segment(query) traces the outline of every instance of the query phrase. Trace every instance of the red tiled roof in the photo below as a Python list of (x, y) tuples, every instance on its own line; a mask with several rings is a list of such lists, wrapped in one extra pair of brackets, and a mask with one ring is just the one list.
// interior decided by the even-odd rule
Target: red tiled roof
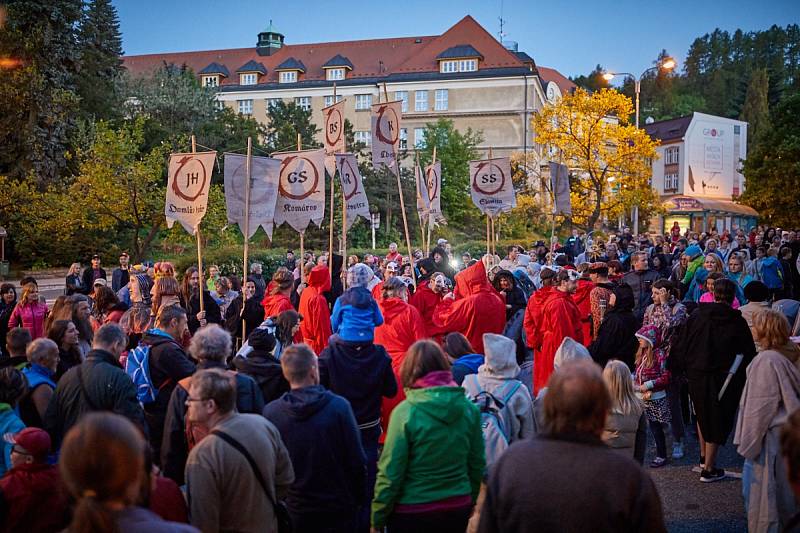
[[(179, 66), (186, 65), (197, 73), (211, 63), (216, 62), (232, 70), (250, 61), (260, 61), (267, 69), (267, 75), (258, 80), (262, 83), (278, 81), (274, 68), (290, 57), (303, 62), (307, 70), (301, 80), (325, 80), (325, 74), (322, 65), (336, 54), (346, 56), (354, 66), (347, 78), (374, 78), (393, 73), (438, 72), (439, 68), (436, 56), (451, 47), (467, 42), (482, 52), (483, 58), (479, 68), (524, 67), (523, 63), (512, 53), (507, 50), (470, 16), (466, 16), (440, 36), (430, 36), (290, 45), (285, 45), (270, 56), (259, 56), (255, 47), (223, 50), (155, 54), (122, 57), (125, 66), (134, 76), (145, 75), (158, 69), (165, 63)], [(222, 79), (222, 84), (238, 85), (238, 79)]]
[(563, 94), (568, 94), (575, 90), (578, 87), (573, 82), (556, 70), (547, 67), (537, 66), (540, 77), (544, 82), (555, 82)]

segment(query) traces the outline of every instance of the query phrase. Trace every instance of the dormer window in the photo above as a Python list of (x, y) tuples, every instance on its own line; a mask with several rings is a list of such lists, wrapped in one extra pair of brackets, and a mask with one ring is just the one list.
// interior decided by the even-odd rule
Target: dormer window
[(330, 81), (341, 80), (345, 79), (345, 68), (330, 68), (326, 70), (326, 79)]
[(203, 75), (202, 78), (202, 86), (212, 88), (210, 87), (215, 87), (219, 86), (219, 75)]
[(296, 71), (281, 71), (279, 77), (279, 83), (293, 83), (297, 82), (297, 78), (298, 72)]
[(240, 75), (240, 85), (255, 85), (257, 82), (257, 73), (245, 73)]
[(254, 60), (252, 60), (241, 66), (236, 72), (239, 74), (239, 85), (257, 85), (260, 76), (265, 75), (267, 71), (263, 64)]
[(229, 71), (224, 65), (214, 62), (208, 65), (199, 72), (201, 84), (204, 87), (217, 87), (220, 85), (222, 77), (229, 77)]
[(435, 58), (439, 61), (441, 73), (474, 72), (478, 70), (478, 62), (484, 58), (475, 48), (470, 45), (458, 45), (445, 50)]

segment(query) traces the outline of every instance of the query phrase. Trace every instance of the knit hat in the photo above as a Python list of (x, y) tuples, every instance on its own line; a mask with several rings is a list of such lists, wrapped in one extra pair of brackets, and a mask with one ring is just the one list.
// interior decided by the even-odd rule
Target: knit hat
[(692, 259), (694, 259), (703, 253), (699, 245), (695, 244), (694, 244), (687, 247), (684, 253)]
[(262, 350), (270, 353), (275, 348), (276, 342), (274, 335), (270, 332), (268, 328), (262, 328), (260, 327), (253, 330), (248, 337), (248, 344), (255, 350)]
[(364, 263), (357, 263), (348, 269), (347, 277), (348, 287), (366, 287), (374, 276), (372, 269)]
[(640, 339), (644, 340), (646, 342), (652, 347), (657, 347), (660, 345), (660, 341), (659, 330), (653, 325), (650, 324), (642, 326), (636, 333), (635, 336)]
[(516, 360), (516, 345), (514, 341), (502, 335), (486, 333), (483, 337), (485, 356), (485, 362), (479, 369), (479, 373), (502, 377), (507, 377), (511, 378), (516, 377), (520, 370)]

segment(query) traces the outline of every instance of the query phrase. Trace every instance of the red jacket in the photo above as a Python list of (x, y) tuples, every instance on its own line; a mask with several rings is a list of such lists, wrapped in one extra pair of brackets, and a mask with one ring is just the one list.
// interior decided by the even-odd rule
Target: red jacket
[(384, 282), (382, 281), (377, 284), (371, 289), (371, 293), (374, 299), (379, 303), (381, 300), (383, 296), (383, 286)]
[(393, 369), (397, 375), (407, 350), (416, 341), (427, 337), (426, 329), (420, 313), (416, 308), (399, 298), (391, 298), (379, 301), (379, 306), (385, 322), (376, 328), (374, 334), (374, 343), (384, 346), (391, 358)]
[(573, 299), (580, 312), (583, 334), (583, 344), (588, 347), (591, 342), (591, 323), (589, 318), (591, 314), (591, 306), (590, 293), (595, 286), (594, 283), (588, 280), (580, 279), (575, 293)]
[(541, 349), (534, 355), (534, 373), (533, 377), (534, 395), (538, 394), (538, 391), (545, 387), (553, 371), (555, 353), (562, 343), (564, 338), (568, 336), (583, 344), (583, 334), (580, 312), (574, 302), (572, 296), (568, 293), (553, 289), (546, 301), (542, 311), (540, 331), (542, 340)]
[(283, 294), (280, 293), (272, 295), (267, 293), (261, 303), (264, 309), (266, 318), (273, 317), (277, 317), (281, 312), (289, 310), (294, 310), (294, 308), (289, 297)]
[(69, 517), (67, 496), (61, 481), (57, 466), (33, 463), (21, 465), (11, 469), (0, 480), (0, 496), (4, 501), (0, 506), (7, 510), (6, 520), (0, 527), (1, 531), (60, 531), (69, 524)]
[(539, 350), (542, 343), (542, 334), (541, 325), (544, 306), (551, 293), (554, 289), (551, 287), (544, 287), (534, 292), (528, 301), (524, 317), (523, 326), (526, 334), (526, 338), (528, 347), (534, 350)]
[(505, 305), (503, 300), (489, 283), (483, 262), (479, 262), (456, 275), (456, 292), (465, 297), (455, 300), (446, 297), (437, 306), (433, 316), (434, 330), (428, 331), (429, 335), (441, 334), (451, 332), (460, 332), (465, 335), (470, 342), (476, 353), (484, 353), (483, 334), (488, 333), (502, 334), (505, 324)]
[(327, 301), (323, 294), (326, 290), (330, 290), (331, 280), (328, 268), (323, 265), (317, 265), (311, 272), (307, 281), (308, 285), (303, 291), (300, 298), (299, 311), (303, 318), (300, 327), (304, 342), (310, 346), (318, 356), (328, 344), (328, 340), (332, 333), (329, 308)]
[(434, 330), (433, 316), (436, 306), (442, 301), (443, 295), (435, 292), (430, 288), (427, 281), (418, 283), (416, 292), (409, 298), (409, 304), (416, 308), (419, 312), (425, 325), (426, 331), (430, 332)]
[(44, 329), (44, 323), (48, 310), (47, 304), (38, 303), (22, 305), (18, 303), (13, 310), (8, 321), (8, 326), (9, 330), (19, 326), (28, 329), (33, 340), (46, 336)]

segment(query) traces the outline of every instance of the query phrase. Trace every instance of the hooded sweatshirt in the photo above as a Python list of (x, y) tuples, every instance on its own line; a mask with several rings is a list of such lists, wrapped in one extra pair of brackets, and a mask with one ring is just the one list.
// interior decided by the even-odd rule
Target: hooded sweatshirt
[(462, 496), (469, 497), (474, 502), (478, 494), (485, 466), (485, 452), (478, 408), (467, 399), (462, 388), (446, 385), (406, 389), (407, 399), (396, 408), (390, 421), (387, 437), (379, 462), (379, 468), (372, 505), (372, 527), (379, 530), (385, 526), (388, 517), (398, 505), (431, 503)]
[(323, 293), (330, 289), (330, 277), (328, 269), (323, 264), (313, 268), (307, 281), (308, 285), (301, 294), (299, 306), (299, 312), (303, 317), (300, 328), (305, 343), (309, 345), (318, 356), (328, 344), (328, 340), (332, 333), (329, 308)]
[(342, 340), (352, 342), (368, 342), (373, 340), (375, 328), (384, 323), (384, 319), (376, 301), (364, 286), (350, 287), (336, 300), (331, 317), (332, 332), (337, 333)]
[(783, 287), (784, 273), (779, 260), (775, 257), (771, 256), (767, 256), (762, 262), (761, 267), (761, 279), (768, 288), (774, 290), (780, 289)]
[(366, 492), (366, 457), (361, 445), (360, 434), (350, 405), (346, 399), (326, 390), (320, 384), (289, 391), (264, 408), (263, 415), (277, 427), (289, 453), (295, 472), (295, 481), (290, 487), (285, 502), (291, 514), (353, 512), (363, 502)]
[(639, 322), (633, 312), (634, 306), (634, 294), (629, 286), (624, 284), (615, 288), (613, 292), (616, 297), (616, 301), (614, 307), (609, 307), (599, 328), (597, 338), (588, 347), (594, 361), (604, 368), (609, 359), (618, 359), (626, 363), (633, 372), (634, 368), (634, 360), (638, 345), (635, 334), (639, 327)]
[[(477, 353), (484, 353), (483, 338), (483, 333), (502, 333), (506, 323), (505, 314), (505, 305), (502, 299), (488, 282), (483, 262), (479, 262), (456, 275), (456, 301), (449, 298), (444, 299), (438, 304), (433, 316), (434, 330), (427, 332), (431, 335), (440, 334), (456, 331), (465, 335)], [(461, 292), (461, 299), (457, 296)]]
[[(484, 339), (485, 351), (485, 363), (480, 366), (477, 375), (465, 377), (463, 384), (467, 396), (474, 400), (481, 391), (486, 391), (502, 401), (504, 396), (513, 388), (512, 382), (522, 384), (516, 378), (519, 372), (519, 367), (516, 361), (516, 346), (513, 341), (501, 335), (485, 334)], [(518, 386), (502, 410), (501, 414), (509, 439), (509, 444), (517, 440), (530, 437), (535, 434), (532, 401), (527, 388), (523, 386)]]

